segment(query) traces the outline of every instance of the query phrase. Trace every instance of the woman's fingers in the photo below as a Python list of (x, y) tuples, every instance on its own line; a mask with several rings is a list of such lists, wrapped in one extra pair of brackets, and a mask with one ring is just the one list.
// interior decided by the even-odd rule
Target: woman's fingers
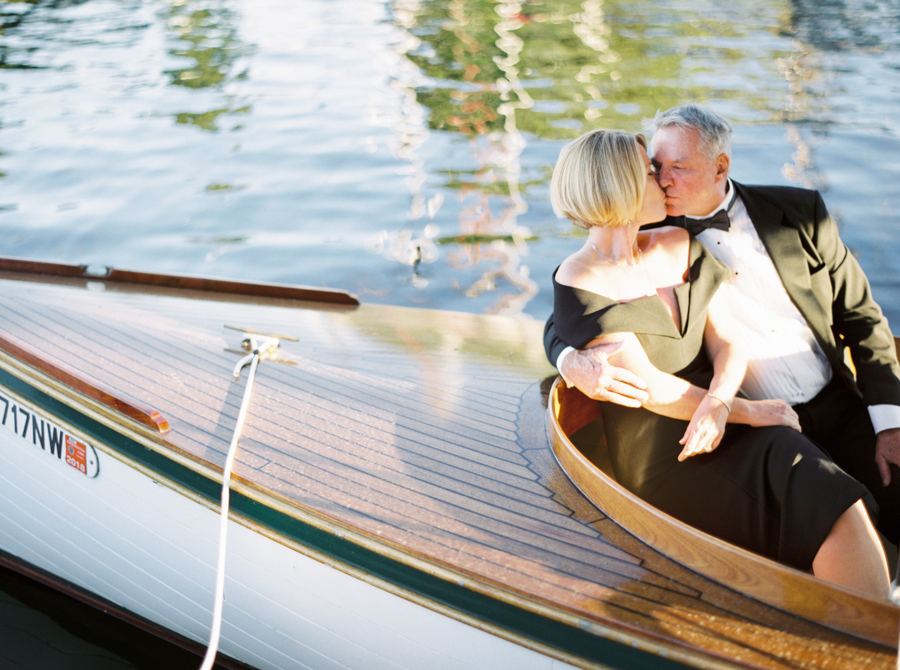
[(722, 432), (718, 425), (712, 417), (707, 416), (697, 420), (692, 419), (684, 435), (678, 443), (685, 445), (678, 457), (678, 461), (683, 461), (692, 456), (699, 454), (712, 452), (720, 443), (722, 436)]

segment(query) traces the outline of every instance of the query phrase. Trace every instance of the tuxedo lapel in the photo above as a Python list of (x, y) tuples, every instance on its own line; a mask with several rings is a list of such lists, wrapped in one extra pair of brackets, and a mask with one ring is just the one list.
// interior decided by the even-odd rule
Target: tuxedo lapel
[(736, 188), (788, 294), (799, 310), (823, 347), (836, 347), (830, 326), (829, 314), (811, 288), (810, 265), (802, 244), (799, 231), (788, 224), (783, 211), (767, 200), (754, 194), (753, 190), (735, 183)]

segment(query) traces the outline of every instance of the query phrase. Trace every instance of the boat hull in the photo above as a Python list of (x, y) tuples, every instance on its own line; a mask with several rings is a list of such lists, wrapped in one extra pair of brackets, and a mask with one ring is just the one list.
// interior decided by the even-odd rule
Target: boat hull
[[(7, 424), (0, 424), (0, 506), (3, 510), (0, 546), (11, 555), (182, 637), (204, 644), (209, 635), (218, 535), (218, 511), (210, 502), (119, 452), (113, 445), (101, 443), (6, 388), (0, 386), (0, 410), (8, 403)], [(572, 666), (438, 613), (386, 589), (304, 554), (303, 546), (267, 531), (251, 520), (236, 515), (230, 520), (221, 648), (223, 654), (259, 669), (318, 668), (339, 667), (372, 669), (385, 668), (567, 668)], [(92, 478), (36, 442), (21, 420), (13, 427), (13, 413), (19, 418), (26, 415), (95, 450), (100, 472)]]

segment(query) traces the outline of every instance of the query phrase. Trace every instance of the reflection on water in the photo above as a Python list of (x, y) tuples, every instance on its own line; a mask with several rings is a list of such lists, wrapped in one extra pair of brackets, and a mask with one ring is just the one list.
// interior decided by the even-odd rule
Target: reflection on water
[(289, 0), (33, 0), (0, 3), (0, 226), (0, 253), (146, 269), (336, 286), (370, 301), (545, 317), (551, 308), (550, 273), (578, 242), (578, 233), (552, 215), (547, 198), (548, 178), (562, 142), (599, 125), (637, 131), (654, 111), (692, 99), (712, 105), (736, 124), (734, 177), (749, 182), (797, 183), (821, 189), (892, 318), (900, 321), (900, 298), (895, 298), (898, 238), (893, 213), (900, 205), (896, 108), (900, 91), (900, 1), (809, 0), (720, 3), (707, 0), (504, 0), (307, 0), (299, 5)]
[[(184, 67), (165, 71), (171, 78), (171, 84), (195, 88), (201, 88), (219, 85), (228, 75), (235, 60), (241, 53), (241, 45), (237, 39), (233, 12), (222, 2), (204, 2), (200, 0), (173, 0), (165, 15), (166, 25), (180, 45), (168, 50), (171, 55), (191, 61)], [(246, 76), (246, 70), (237, 76)]]
[(848, 51), (869, 51), (874, 54), (900, 45), (900, 7), (894, 2), (877, 2), (854, 0), (792, 0), (792, 26), (797, 39), (819, 50), (835, 52)]
[[(529, 142), (545, 141), (554, 146), (598, 125), (639, 130), (641, 119), (686, 98), (703, 100), (717, 84), (699, 81), (729, 62), (747, 60), (747, 54), (731, 45), (744, 27), (727, 28), (713, 12), (698, 19), (693, 8), (674, 11), (657, 3), (611, 2), (495, 2), (487, 0), (446, 0), (429, 2), (391, 2), (393, 17), (411, 39), (403, 40), (405, 57), (429, 78), (416, 87), (416, 101), (426, 109), (429, 129), (466, 138), (472, 154), (469, 169), (434, 167), (442, 189), (456, 192), (460, 205), (455, 224), (458, 234), (472, 240), (492, 239), (462, 244), (446, 256), (451, 268), (486, 267), (477, 278), (456, 288), (469, 298), (500, 291), (501, 299), (482, 310), (509, 313), (521, 313), (541, 289), (526, 264), (532, 232), (521, 217), (529, 211), (529, 198), (544, 198), (555, 150), (540, 164), (522, 164), (521, 156)], [(769, 99), (741, 81), (744, 104), (764, 109)], [(771, 78), (779, 60), (788, 56), (788, 50), (775, 52), (759, 78)], [(407, 233), (410, 248), (405, 261), (416, 264), (418, 239)], [(731, 82), (718, 83), (724, 98)], [(679, 72), (689, 68), (690, 78)]]
[[(167, 27), (171, 33), (175, 46), (169, 50), (169, 54), (186, 63), (181, 67), (165, 71), (171, 78), (171, 84), (196, 89), (221, 86), (228, 78), (238, 80), (247, 76), (247, 69), (235, 74), (232, 70), (238, 57), (251, 55), (252, 51), (241, 44), (237, 36), (236, 23), (237, 18), (229, 7), (227, 0), (171, 0), (170, 6), (163, 14)], [(216, 120), (221, 114), (250, 113), (251, 106), (246, 105), (234, 108), (229, 107), (200, 112), (182, 112), (175, 115), (176, 123), (193, 124), (205, 130), (218, 130)]]

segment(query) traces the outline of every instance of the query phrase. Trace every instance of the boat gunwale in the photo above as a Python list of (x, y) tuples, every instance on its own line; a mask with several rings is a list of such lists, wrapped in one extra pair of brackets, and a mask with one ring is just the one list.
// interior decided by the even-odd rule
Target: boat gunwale
[(270, 282), (240, 281), (197, 275), (143, 272), (104, 266), (104, 272), (91, 272), (90, 265), (52, 262), (5, 256), (0, 256), (0, 277), (16, 280), (28, 280), (45, 281), (51, 279), (87, 282), (107, 282), (115, 285), (140, 287), (141, 290), (155, 289), (211, 293), (231, 297), (246, 297), (305, 301), (347, 306), (359, 306), (358, 297), (343, 290), (321, 287), (314, 287)]
[[(550, 389), (547, 429), (552, 451), (559, 465), (576, 487), (599, 509), (627, 531), (671, 559), (710, 579), (764, 603), (813, 622), (896, 650), (900, 628), (900, 608), (890, 602), (875, 600), (848, 588), (833, 584), (743, 549), (690, 526), (659, 510), (626, 489), (584, 455), (573, 443), (563, 426), (566, 398), (596, 404), (599, 417), (599, 402), (588, 399), (576, 387), (569, 388), (558, 376)], [(740, 585), (733, 582), (734, 576), (744, 575)], [(791, 593), (804, 593), (802, 598), (792, 598)], [(584, 413), (577, 420), (584, 421)]]

